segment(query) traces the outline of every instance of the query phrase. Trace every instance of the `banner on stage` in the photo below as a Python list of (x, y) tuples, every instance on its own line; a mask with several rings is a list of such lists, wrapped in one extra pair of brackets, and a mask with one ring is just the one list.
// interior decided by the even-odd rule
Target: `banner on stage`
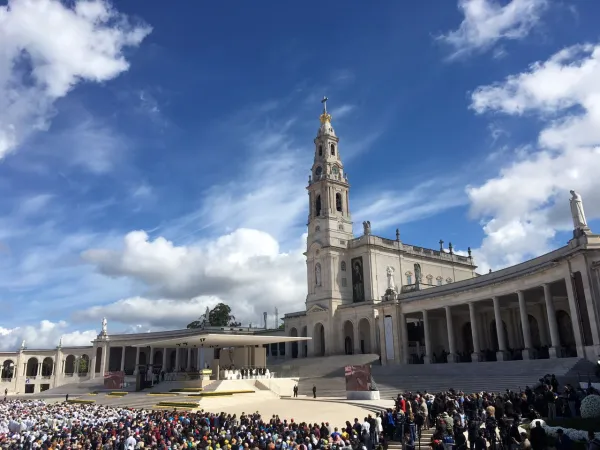
[(371, 384), (371, 365), (356, 365), (354, 366), (345, 366), (346, 391), (370, 391), (372, 387)]
[(104, 375), (104, 388), (109, 389), (123, 389), (125, 382), (125, 372), (121, 371), (117, 371), (115, 372), (106, 372)]

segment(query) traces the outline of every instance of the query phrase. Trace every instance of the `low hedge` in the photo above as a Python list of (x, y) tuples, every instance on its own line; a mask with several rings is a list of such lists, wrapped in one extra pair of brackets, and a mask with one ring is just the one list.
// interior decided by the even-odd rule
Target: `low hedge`
[(196, 394), (188, 394), (188, 397), (211, 397), (226, 396), (230, 396), (236, 394), (240, 394), (255, 393), (255, 391), (253, 390), (233, 390), (229, 391), (216, 391), (204, 392)]
[(197, 402), (187, 402), (167, 401), (163, 401), (154, 406), (161, 407), (175, 407), (190, 408), (198, 408), (198, 405), (199, 406)]
[(95, 400), (76, 399), (71, 399), (67, 400), (67, 403), (72, 404), (94, 404), (95, 402)]
[(203, 388), (181, 388), (177, 389), (171, 389), (170, 392), (202, 392), (203, 390)]

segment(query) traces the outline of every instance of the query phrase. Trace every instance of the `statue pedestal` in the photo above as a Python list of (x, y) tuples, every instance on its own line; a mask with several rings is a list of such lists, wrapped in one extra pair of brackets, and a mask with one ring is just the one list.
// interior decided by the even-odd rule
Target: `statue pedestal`
[(347, 400), (380, 400), (380, 391), (347, 391), (346, 394)]

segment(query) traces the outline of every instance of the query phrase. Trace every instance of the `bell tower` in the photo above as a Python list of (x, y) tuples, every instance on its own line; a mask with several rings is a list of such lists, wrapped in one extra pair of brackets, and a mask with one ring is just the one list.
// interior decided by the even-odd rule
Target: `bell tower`
[(329, 246), (346, 248), (346, 242), (352, 239), (352, 225), (349, 204), (349, 185), (340, 156), (339, 147), (339, 139), (336, 135), (331, 123), (332, 117), (327, 111), (327, 96), (322, 99), (323, 111), (320, 117), (320, 126), (314, 140), (315, 148), (314, 160), (307, 188), (309, 195), (308, 236), (307, 245), (310, 249), (311, 244), (317, 241), (323, 246)]

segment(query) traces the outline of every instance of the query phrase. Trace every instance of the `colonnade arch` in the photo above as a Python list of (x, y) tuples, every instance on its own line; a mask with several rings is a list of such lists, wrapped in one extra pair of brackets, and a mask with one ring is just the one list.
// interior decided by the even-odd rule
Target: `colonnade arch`
[(101, 370), (101, 365), (102, 361), (103, 351), (101, 347), (98, 347), (96, 350), (96, 360), (94, 369), (94, 373), (99, 373)]
[(13, 378), (15, 369), (15, 364), (13, 360), (9, 359), (4, 361), (0, 370), (1, 371), (0, 378), (5, 379), (9, 379)]
[(71, 374), (75, 373), (75, 356), (73, 355), (68, 355), (65, 360), (65, 366), (64, 373), (67, 374)]
[(42, 371), (41, 375), (44, 376), (52, 376), (53, 373), (54, 363), (53, 359), (50, 357), (45, 357), (42, 363)]
[(33, 377), (38, 376), (38, 370), (39, 362), (37, 358), (36, 357), (33, 357), (29, 358), (26, 364), (26, 376)]
[(77, 362), (77, 373), (80, 374), (84, 374), (90, 372), (90, 359), (88, 355), (87, 354), (83, 354)]

